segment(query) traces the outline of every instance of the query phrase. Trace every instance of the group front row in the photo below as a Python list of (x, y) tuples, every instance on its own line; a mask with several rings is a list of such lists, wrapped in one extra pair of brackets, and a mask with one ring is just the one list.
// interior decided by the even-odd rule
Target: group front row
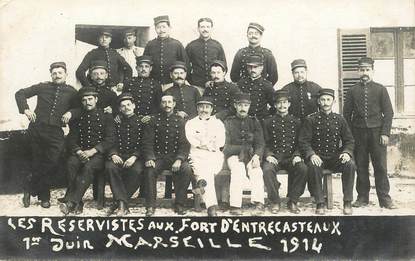
[(175, 113), (176, 100), (172, 95), (164, 95), (161, 99), (161, 112), (152, 116), (146, 124), (142, 122), (139, 115), (135, 114), (135, 104), (132, 96), (128, 93), (121, 94), (118, 98), (120, 116), (114, 121), (113, 117), (97, 107), (98, 94), (94, 88), (85, 87), (80, 90), (82, 107), (78, 120), (71, 122), (68, 138), (68, 144), (71, 155), (67, 163), (69, 182), (64, 200), (59, 209), (65, 214), (82, 212), (82, 198), (96, 175), (108, 175), (116, 205), (110, 210), (120, 216), (128, 214), (128, 201), (138, 188), (143, 189), (146, 200), (146, 215), (151, 216), (155, 214), (157, 190), (156, 186), (157, 176), (164, 170), (171, 170), (175, 192), (175, 212), (180, 215), (186, 214), (184, 205), (187, 195), (187, 190), (191, 182), (200, 189), (209, 216), (216, 216), (218, 204), (215, 189), (215, 177), (226, 165), (230, 171), (229, 200), (231, 214), (240, 216), (244, 184), (249, 184), (251, 191), (251, 201), (255, 206), (256, 211), (260, 212), (264, 210), (265, 185), (272, 213), (277, 213), (280, 208), (279, 184), (276, 173), (281, 169), (288, 170), (288, 211), (299, 214), (297, 203), (305, 188), (307, 181), (316, 202), (316, 214), (324, 214), (325, 210), (322, 182), (322, 170), (327, 169), (342, 173), (343, 198), (344, 204), (343, 212), (347, 215), (352, 214), (352, 206), (355, 165), (352, 158), (354, 146), (354, 140), (346, 121), (341, 115), (333, 112), (334, 91), (330, 89), (320, 89), (318, 101), (321, 111), (309, 115), (301, 125), (299, 120), (288, 113), (290, 99), (286, 90), (276, 90), (274, 99), (277, 112), (261, 121), (248, 114), (251, 102), (249, 94), (241, 93), (236, 95), (234, 105), (236, 111), (235, 115), (228, 117), (224, 122), (211, 115), (214, 108), (211, 98), (205, 96), (197, 102), (197, 116), (187, 121)]

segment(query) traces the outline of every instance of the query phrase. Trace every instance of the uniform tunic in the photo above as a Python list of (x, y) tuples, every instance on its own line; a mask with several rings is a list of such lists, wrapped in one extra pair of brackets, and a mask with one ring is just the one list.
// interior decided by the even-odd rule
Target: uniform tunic
[(136, 107), (135, 112), (136, 114), (144, 116), (158, 113), (160, 110), (160, 103), (162, 94), (162, 90), (160, 85), (157, 81), (152, 78), (133, 77), (130, 81), (126, 81), (124, 84), (123, 93), (128, 92), (133, 96)]
[(196, 104), (200, 99), (201, 95), (197, 88), (193, 87), (195, 86), (185, 85), (181, 86), (181, 87), (174, 83), (173, 87), (170, 88), (165, 91), (166, 96), (167, 95), (171, 95), (175, 98), (176, 104), (175, 110), (178, 111), (183, 111), (187, 113), (190, 119), (196, 116), (197, 114), (197, 109)]
[(207, 87), (203, 95), (205, 97), (211, 97), (213, 100), (214, 108), (213, 112), (217, 118), (223, 121), (231, 114), (235, 112), (233, 107), (235, 95), (241, 92), (239, 88), (235, 84), (224, 81), (219, 83), (213, 83), (213, 87)]

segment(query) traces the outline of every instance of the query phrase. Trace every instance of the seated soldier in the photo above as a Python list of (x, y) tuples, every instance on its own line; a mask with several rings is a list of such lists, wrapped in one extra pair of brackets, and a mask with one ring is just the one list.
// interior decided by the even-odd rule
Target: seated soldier
[(299, 197), (303, 194), (307, 180), (307, 168), (301, 157), (298, 148), (298, 134), (300, 127), (300, 120), (287, 113), (290, 106), (290, 102), (288, 92), (284, 90), (279, 90), (275, 92), (275, 106), (277, 110), (276, 114), (265, 119), (263, 123), (263, 128), (265, 143), (266, 145), (264, 155), (265, 160), (263, 164), (264, 182), (267, 189), (268, 198), (271, 203), (271, 212), (275, 214), (280, 210), (280, 199), (278, 191), (281, 184), (279, 183), (276, 175), (278, 170), (283, 169), (289, 171), (288, 180), (288, 206), (289, 211), (296, 214), (301, 213), (297, 205)]

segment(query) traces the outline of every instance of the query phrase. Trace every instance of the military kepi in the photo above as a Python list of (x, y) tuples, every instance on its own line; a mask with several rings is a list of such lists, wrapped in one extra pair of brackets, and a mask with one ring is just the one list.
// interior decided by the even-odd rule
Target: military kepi
[(227, 67), (225, 62), (220, 60), (215, 60), (211, 63), (210, 68), (213, 66), (218, 66), (222, 67), (224, 71), (227, 71)]
[(130, 101), (134, 102), (134, 99), (131, 93), (125, 92), (127, 93), (122, 93), (118, 98), (118, 103), (119, 103), (125, 100), (132, 100)]
[(202, 104), (211, 104), (209, 105), (213, 106), (213, 101), (211, 97), (202, 97), (197, 103), (197, 105)]
[(168, 22), (166, 23), (170, 24), (169, 16), (168, 15), (164, 15), (162, 16), (158, 16), (154, 18), (154, 25), (156, 25), (161, 22)]
[(136, 63), (137, 65), (143, 62), (150, 64), (148, 65), (153, 65), (153, 61), (151, 56), (143, 55), (144, 56), (140, 56), (136, 57)]
[(123, 31), (123, 36), (125, 37), (131, 35), (135, 36), (136, 34), (135, 30), (132, 28), (130, 28)]
[(319, 97), (323, 95), (329, 95), (333, 97), (334, 99), (335, 95), (335, 91), (332, 89), (326, 88), (324, 88), (320, 90), (318, 94), (319, 96)]
[(96, 60), (91, 62), (89, 70), (92, 71), (96, 69), (100, 68), (104, 69), (108, 71), (107, 64), (107, 62), (103, 60)]
[(99, 36), (104, 35), (106, 35), (112, 37), (112, 33), (111, 30), (107, 29), (102, 29), (99, 34)]
[(306, 61), (303, 59), (298, 59), (294, 60), (291, 64), (291, 69), (292, 71), (297, 68), (300, 67), (302, 67), (307, 68)]
[(368, 66), (372, 67), (374, 63), (374, 60), (372, 58), (368, 57), (364, 57), (360, 58), (358, 63), (360, 67)]
[(251, 103), (251, 101), (250, 94), (246, 93), (239, 93), (235, 95), (235, 102), (238, 103)]
[(97, 96), (98, 94), (96, 90), (94, 89), (96, 88), (90, 87), (83, 87), (79, 90), (79, 94), (81, 98), (85, 96)]
[(288, 101), (289, 99), (289, 94), (288, 90), (284, 90), (283, 89), (275, 91), (274, 98), (275, 96), (275, 101), (277, 101), (281, 99), (286, 98)]
[(177, 68), (180, 68), (185, 70), (186, 72), (187, 70), (187, 68), (185, 63), (181, 61), (177, 61), (175, 62), (171, 65), (169, 69), (170, 69), (170, 72)]
[(262, 57), (257, 55), (252, 55), (247, 57), (247, 65), (263, 65)]
[(66, 67), (66, 63), (64, 62), (55, 62), (51, 64), (50, 66), (50, 70), (51, 72), (54, 68), (58, 68), (60, 67), (66, 70), (67, 69)]
[(257, 23), (253, 22), (251, 22), (250, 24), (249, 22), (248, 28), (253, 28), (257, 30), (262, 34), (264, 32), (265, 28), (261, 25)]

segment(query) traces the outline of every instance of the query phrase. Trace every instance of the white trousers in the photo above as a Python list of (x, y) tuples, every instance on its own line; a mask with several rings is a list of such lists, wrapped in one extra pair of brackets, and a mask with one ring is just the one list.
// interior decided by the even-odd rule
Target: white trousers
[[(229, 168), (231, 172), (230, 185), (230, 206), (235, 207), (241, 207), (242, 203), (243, 189), (247, 183), (251, 190), (251, 202), (257, 202), (264, 203), (264, 199), (265, 195), (264, 188), (263, 173), (261, 167), (253, 168), (251, 163), (248, 163), (245, 169), (245, 164), (239, 160), (238, 156), (235, 155), (228, 158), (227, 161)], [(248, 174), (249, 180), (247, 181), (246, 173)]]

